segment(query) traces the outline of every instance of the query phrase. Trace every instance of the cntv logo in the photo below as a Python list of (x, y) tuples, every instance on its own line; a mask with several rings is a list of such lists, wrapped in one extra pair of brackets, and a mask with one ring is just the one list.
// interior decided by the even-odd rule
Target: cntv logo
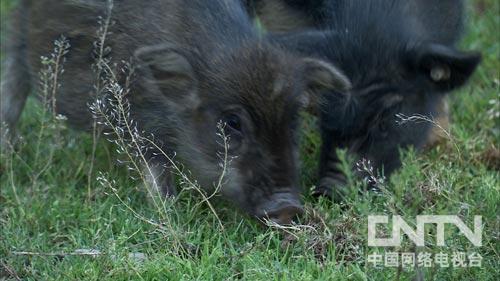
[(376, 238), (376, 230), (377, 224), (389, 224), (389, 216), (383, 215), (373, 215), (368, 217), (368, 246), (381, 247), (396, 247), (401, 245), (401, 231), (405, 233), (409, 239), (413, 241), (416, 246), (424, 246), (425, 240), (424, 228), (426, 224), (436, 224), (436, 246), (445, 246), (444, 228), (446, 224), (454, 224), (460, 231), (474, 246), (479, 247), (482, 245), (482, 216), (474, 216), (474, 231), (467, 227), (465, 223), (456, 215), (420, 215), (416, 216), (416, 230), (412, 229), (406, 221), (400, 216), (392, 216), (392, 238)]

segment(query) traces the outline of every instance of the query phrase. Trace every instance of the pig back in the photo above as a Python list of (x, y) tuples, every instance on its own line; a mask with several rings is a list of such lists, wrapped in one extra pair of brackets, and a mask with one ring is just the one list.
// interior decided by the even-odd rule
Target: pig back
[[(123, 0), (114, 1), (109, 28), (109, 32), (104, 44), (112, 50), (103, 54), (115, 62), (128, 61), (140, 47), (162, 44), (168, 44), (188, 52), (198, 52), (197, 60), (209, 60), (213, 53), (237, 46), (257, 36), (253, 31), (252, 26), (241, 5), (236, 1), (226, 1), (204, 0), (184, 1), (176, 0), (162, 1), (158, 0), (146, 1)], [(97, 37), (97, 30), (101, 27), (98, 22), (99, 16), (104, 23), (109, 6), (109, 1), (99, 0), (62, 0), (43, 0), (39, 1), (29, 1), (27, 13), (29, 18), (27, 42), (28, 60), (34, 78), (42, 67), (39, 56), (46, 56), (52, 52), (54, 40), (63, 35), (67, 38), (71, 46), (64, 64), (65, 73), (61, 78), (61, 86), (57, 95), (57, 111), (68, 117), (70, 122), (80, 128), (88, 128), (91, 115), (87, 105), (92, 101), (95, 95), (96, 73), (91, 69), (96, 60), (96, 49), (93, 44), (101, 39)], [(205, 65), (203, 61), (197, 61), (197, 65)]]

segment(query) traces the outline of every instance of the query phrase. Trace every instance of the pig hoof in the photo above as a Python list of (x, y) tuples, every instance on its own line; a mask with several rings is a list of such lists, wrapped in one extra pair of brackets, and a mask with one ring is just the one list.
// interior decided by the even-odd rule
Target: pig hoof
[(312, 190), (312, 196), (317, 197), (330, 197), (332, 192), (331, 188), (326, 186), (315, 186)]
[(341, 202), (345, 196), (345, 188), (346, 190), (345, 184), (335, 180), (334, 181), (330, 180), (329, 179), (327, 184), (323, 181), (312, 189), (312, 196), (316, 198), (322, 197), (326, 197), (331, 199), (332, 201), (337, 202)]

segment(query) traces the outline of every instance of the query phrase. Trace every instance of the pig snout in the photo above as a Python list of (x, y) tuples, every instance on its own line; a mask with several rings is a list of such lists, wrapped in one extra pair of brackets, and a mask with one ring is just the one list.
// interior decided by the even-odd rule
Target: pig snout
[(301, 215), (304, 211), (301, 203), (297, 195), (280, 193), (274, 195), (266, 202), (260, 205), (258, 209), (257, 216), (261, 219), (265, 220), (269, 220), (275, 223), (282, 225), (292, 224), (293, 219)]

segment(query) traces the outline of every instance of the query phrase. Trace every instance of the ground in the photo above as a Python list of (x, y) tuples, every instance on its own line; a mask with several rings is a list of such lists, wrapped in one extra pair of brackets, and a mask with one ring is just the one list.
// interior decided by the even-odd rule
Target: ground
[[(178, 198), (157, 209), (148, 198), (144, 189), (125, 165), (117, 165), (115, 147), (102, 138), (97, 142), (94, 158), (92, 135), (73, 131), (65, 126), (64, 120), (53, 121), (35, 99), (30, 99), (19, 124), (18, 132), (22, 138), (14, 151), (3, 151), (0, 161), (0, 279), (47, 280), (214, 280), (236, 279), (257, 280), (409, 280), (420, 273), (428, 280), (500, 280), (499, 218), (500, 186), (499, 162), (500, 60), (500, 2), (495, 0), (476, 0), (467, 5), (470, 15), (466, 36), (461, 44), (464, 49), (481, 50), (483, 62), (469, 84), (450, 96), (452, 119), (449, 139), (422, 155), (409, 151), (404, 154), (403, 168), (386, 182), (383, 193), (353, 192), (341, 206), (325, 200), (316, 201), (305, 195), (308, 214), (302, 224), (289, 229), (266, 228), (217, 198), (210, 203), (216, 209), (216, 215), (197, 192), (182, 192)], [(447, 253), (452, 257), (454, 252), (477, 253), (483, 257), (481, 267), (449, 268), (434, 267), (415, 270), (374, 266), (367, 262), (369, 254), (385, 252), (383, 248), (367, 247), (367, 217), (376, 214), (400, 215), (411, 223), (418, 214), (458, 215), (472, 228), (474, 215), (483, 216), (482, 247), (474, 247), (454, 226), (445, 227), (446, 247), (435, 246), (435, 229), (431, 227), (425, 248), (418, 248), (416, 252)], [(319, 137), (312, 122), (305, 122), (302, 145), (303, 171), (303, 185), (308, 189), (314, 184)], [(413, 244), (406, 238), (400, 248), (392, 248), (390, 252), (415, 252)], [(14, 1), (1, 1), (3, 19)], [(350, 178), (352, 188), (363, 186), (363, 181)]]

